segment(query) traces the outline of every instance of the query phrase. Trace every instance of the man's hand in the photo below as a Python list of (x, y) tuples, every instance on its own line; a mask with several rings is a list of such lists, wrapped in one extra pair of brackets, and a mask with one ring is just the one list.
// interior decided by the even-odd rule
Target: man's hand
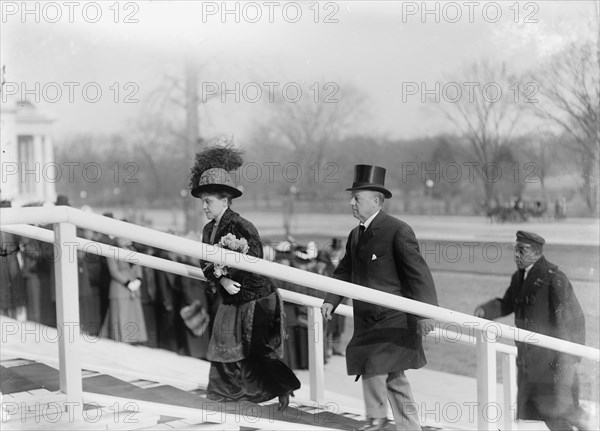
[(321, 307), (321, 312), (324, 319), (328, 321), (332, 319), (333, 307), (333, 305), (329, 303), (323, 303)]
[(474, 312), (474, 316), (481, 318), (485, 318), (485, 310), (481, 307), (477, 307)]
[(221, 277), (219, 281), (220, 281), (221, 286), (231, 295), (235, 295), (235, 294), (239, 293), (241, 284), (229, 278), (225, 277)]
[(418, 326), (417, 330), (419, 334), (423, 335), (427, 335), (430, 332), (434, 330), (435, 326), (435, 320), (431, 319), (422, 319), (418, 321)]

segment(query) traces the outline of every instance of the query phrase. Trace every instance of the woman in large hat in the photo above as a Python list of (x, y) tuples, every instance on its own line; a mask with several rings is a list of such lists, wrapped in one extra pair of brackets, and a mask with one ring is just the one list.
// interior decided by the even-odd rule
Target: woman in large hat
[[(206, 262), (203, 275), (217, 286), (222, 298), (222, 304), (217, 311), (207, 355), (211, 363), (207, 392), (209, 399), (220, 401), (249, 401), (258, 403), (279, 397), (279, 410), (288, 406), (290, 394), (301, 386), (294, 373), (282, 362), (284, 329), (283, 304), (274, 281), (264, 276), (230, 267), (226, 268)], [(190, 179), (191, 195), (202, 200), (203, 210), (210, 221), (203, 229), (203, 243), (216, 244), (259, 258), (263, 258), (263, 246), (257, 230), (253, 224), (230, 209), (232, 200), (242, 195), (231, 179), (229, 172), (239, 168), (243, 162), (240, 151), (235, 149), (230, 142), (223, 146), (212, 146), (197, 155)], [(225, 244), (243, 244), (239, 249)]]

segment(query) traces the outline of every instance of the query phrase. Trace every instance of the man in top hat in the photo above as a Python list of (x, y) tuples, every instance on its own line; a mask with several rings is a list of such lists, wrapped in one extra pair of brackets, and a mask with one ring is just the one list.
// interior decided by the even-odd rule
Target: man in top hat
[[(544, 238), (534, 233), (517, 231), (514, 247), (514, 259), (518, 270), (512, 275), (510, 285), (502, 298), (497, 298), (476, 307), (475, 316), (492, 320), (514, 312), (516, 327), (581, 344), (585, 344), (585, 327), (584, 314), (567, 277), (556, 265), (547, 261), (543, 255)], [(517, 360), (518, 378), (517, 419), (544, 421), (550, 430), (572, 430), (573, 425), (580, 430), (589, 429), (586, 416), (578, 401), (578, 379), (575, 367), (581, 358), (531, 344), (517, 342), (518, 354)]]
[[(348, 189), (351, 193), (350, 204), (353, 214), (361, 223), (350, 232), (347, 242), (346, 252), (333, 274), (335, 278), (385, 292), (432, 304), (437, 306), (437, 295), (429, 268), (421, 255), (415, 235), (410, 226), (383, 211), (384, 200), (391, 198), (392, 194), (384, 187), (385, 169), (377, 166), (356, 165), (353, 186)], [(362, 378), (366, 410), (367, 423), (361, 430), (381, 430), (387, 425), (387, 403), (389, 398), (397, 430), (421, 430), (409, 383), (404, 373), (405, 369), (416, 369), (424, 366), (426, 362), (422, 345), (422, 335), (433, 328), (431, 320), (396, 310), (361, 301), (354, 300), (354, 334), (346, 349), (347, 373)], [(344, 298), (328, 293), (322, 306), (323, 317), (330, 321), (333, 312)]]

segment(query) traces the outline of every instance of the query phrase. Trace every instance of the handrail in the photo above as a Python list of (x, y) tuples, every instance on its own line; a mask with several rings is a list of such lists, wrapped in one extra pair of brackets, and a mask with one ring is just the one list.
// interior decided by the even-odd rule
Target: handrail
[[(74, 247), (87, 254), (93, 254), (161, 270), (200, 280), (206, 280), (199, 268), (165, 259), (140, 253), (110, 245), (92, 241), (73, 235), (70, 242), (64, 243), (61, 251), (69, 255), (68, 263), (76, 264)], [(308, 307), (307, 325), (309, 340), (308, 346), (309, 352), (309, 364), (311, 400), (324, 403), (323, 336), (323, 323), (319, 309), (322, 303), (322, 299), (283, 289), (279, 289), (280, 294), (285, 301), (302, 305)], [(56, 237), (54, 231), (44, 228), (28, 225), (4, 225), (3, 230), (7, 232), (55, 244)], [(436, 329), (426, 336), (438, 339), (443, 337), (452, 341), (473, 345), (477, 343), (474, 337), (446, 330)], [(335, 312), (346, 316), (353, 317), (352, 308), (340, 303)], [(72, 370), (72, 379), (78, 374), (77, 370)], [(65, 368), (61, 366), (61, 374), (66, 373)], [(75, 393), (69, 399), (74, 399), (79, 395)], [(74, 322), (70, 321), (68, 326), (73, 326)], [(74, 348), (69, 349), (72, 353)], [(57, 288), (57, 292), (62, 290)], [(63, 323), (59, 322), (59, 326)]]
[(590, 347), (458, 312), (350, 283), (283, 265), (248, 256), (174, 235), (156, 231), (151, 229), (89, 213), (66, 206), (47, 208), (0, 208), (0, 225), (21, 224), (70, 223), (79, 227), (130, 239), (130, 240), (208, 261), (218, 263), (294, 283), (301, 279), (304, 286), (433, 319), (446, 323), (457, 324), (470, 331), (478, 330), (485, 334), (487, 341), (494, 342), (501, 338), (539, 346), (586, 358), (600, 362), (600, 350)]
[[(78, 289), (75, 247), (85, 252), (102, 255), (198, 279), (204, 280), (201, 268), (135, 252), (108, 245), (76, 237), (75, 226), (120, 237), (184, 255), (212, 262), (216, 262), (324, 291), (434, 319), (473, 331), (473, 336), (437, 328), (429, 336), (449, 339), (453, 342), (477, 346), (478, 429), (496, 430), (495, 420), (490, 420), (486, 413), (487, 406), (494, 405), (496, 397), (496, 353), (502, 353), (502, 372), (504, 384), (504, 420), (507, 431), (514, 428), (514, 416), (510, 415), (516, 394), (516, 347), (496, 342), (500, 339), (515, 340), (600, 361), (600, 350), (490, 321), (334, 279), (226, 250), (173, 235), (66, 207), (42, 208), (0, 209), (0, 224), (5, 231), (53, 243), (59, 252), (73, 258), (55, 260), (55, 280), (57, 284), (57, 315), (59, 324), (78, 322), (78, 306), (76, 297)], [(319, 335), (323, 324), (319, 308), (323, 300), (281, 289), (280, 293), (284, 300), (307, 306), (309, 330), (309, 363), (311, 399), (320, 403), (324, 400), (323, 341)], [(59, 342), (59, 354), (61, 390), (67, 394), (68, 404), (82, 406), (80, 402), (82, 394), (78, 341), (77, 337), (67, 343), (63, 337)], [(352, 309), (344, 304), (335, 309), (338, 314), (352, 316)], [(54, 231), (22, 224), (54, 224)]]
[[(137, 264), (199, 280), (206, 281), (200, 268), (166, 259), (136, 252), (135, 257), (131, 257), (131, 250), (125, 249), (78, 237), (77, 250), (84, 252)], [(2, 228), (6, 232), (31, 238), (41, 241), (50, 243), (54, 243), (54, 232), (48, 229), (27, 225), (7, 225)], [(309, 307), (320, 308), (323, 300), (319, 298), (284, 289), (279, 289), (282, 297), (285, 301)], [(436, 328), (426, 336), (436, 339), (444, 338), (467, 345), (476, 345), (476, 337), (445, 329)], [(352, 318), (354, 313), (352, 307), (341, 303), (335, 310), (336, 314)], [(506, 347), (515, 349), (514, 346), (506, 345)]]

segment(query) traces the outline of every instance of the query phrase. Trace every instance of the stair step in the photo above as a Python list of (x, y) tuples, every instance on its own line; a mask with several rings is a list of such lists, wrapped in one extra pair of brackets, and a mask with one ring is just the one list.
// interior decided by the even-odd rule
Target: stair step
[(0, 361), (1, 366), (4, 367), (8, 368), (16, 366), (25, 365), (35, 363), (35, 361), (30, 360), (22, 358), (9, 358), (11, 359), (7, 359)]
[(60, 392), (51, 392), (44, 389), (39, 389), (32, 391), (19, 393), (15, 393), (5, 396), (3, 402), (3, 407), (6, 412), (14, 416), (29, 415), (33, 415), (37, 412), (48, 411), (56, 411), (58, 406), (63, 406), (67, 396)]
[(159, 382), (142, 379), (138, 379), (128, 382), (140, 388), (145, 389), (146, 389), (163, 385)]
[(10, 416), (8, 420), (3, 422), (1, 427), (3, 431), (14, 430), (37, 430), (41, 429), (48, 430), (128, 430), (151, 427), (156, 425), (160, 419), (159, 415), (151, 413), (144, 413), (137, 411), (115, 411), (108, 408), (92, 408), (84, 411), (81, 418), (74, 418), (73, 415), (65, 411), (59, 411), (55, 410), (30, 413), (23, 415)]
[(4, 393), (22, 392), (30, 390), (43, 388), (52, 391), (56, 391), (60, 389), (60, 378), (58, 370), (44, 364), (38, 362), (34, 363), (13, 366), (8, 368), (0, 365), (0, 390)]
[[(240, 426), (226, 424), (208, 423), (209, 422), (201, 423), (194, 423), (190, 424), (184, 420), (179, 420), (177, 421), (164, 423), (149, 427), (140, 429), (147, 430), (184, 430), (213, 431), (238, 431), (241, 429)], [(245, 428), (246, 430), (249, 428)]]

